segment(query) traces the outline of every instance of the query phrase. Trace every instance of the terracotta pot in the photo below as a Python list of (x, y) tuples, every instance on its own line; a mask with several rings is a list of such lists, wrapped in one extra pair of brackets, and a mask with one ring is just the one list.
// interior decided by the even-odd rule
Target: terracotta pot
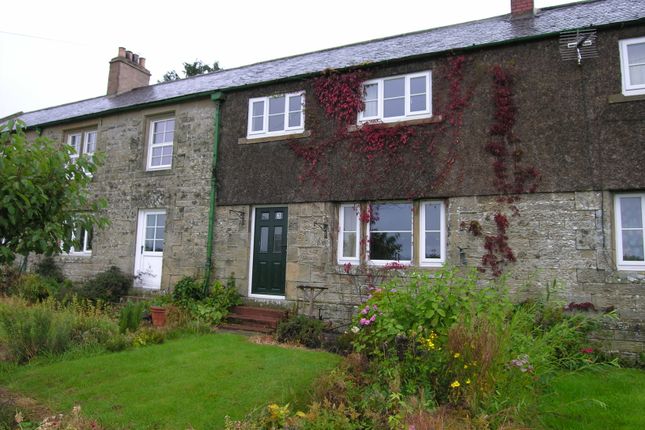
[(161, 327), (165, 325), (166, 321), (166, 315), (167, 311), (166, 308), (157, 306), (151, 306), (150, 309), (152, 320), (153, 326), (157, 327)]

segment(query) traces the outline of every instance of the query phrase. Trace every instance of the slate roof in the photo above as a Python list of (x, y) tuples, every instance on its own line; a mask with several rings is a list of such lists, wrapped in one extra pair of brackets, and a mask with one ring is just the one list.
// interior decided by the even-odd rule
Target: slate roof
[(181, 80), (138, 88), (115, 96), (104, 96), (22, 114), (20, 118), (30, 126), (44, 125), (104, 114), (108, 112), (172, 99), (259, 84), (320, 72), (328, 68), (341, 69), (367, 63), (377, 63), (468, 48), (519, 41), (523, 39), (549, 36), (565, 30), (604, 26), (631, 21), (645, 22), (645, 6), (641, 0), (593, 0), (586, 2), (569, 4), (539, 10), (533, 17), (513, 20), (507, 15), (354, 44), (225, 70)]

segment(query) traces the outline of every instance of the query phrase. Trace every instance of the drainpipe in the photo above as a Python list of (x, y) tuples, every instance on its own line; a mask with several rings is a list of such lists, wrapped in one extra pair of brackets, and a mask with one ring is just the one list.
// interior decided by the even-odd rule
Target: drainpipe
[(223, 92), (219, 91), (211, 94), (211, 100), (215, 103), (214, 122), (213, 151), (211, 173), (210, 196), (209, 218), (207, 238), (207, 253), (205, 265), (205, 271), (204, 290), (208, 289), (210, 285), (213, 248), (214, 234), (214, 226), (215, 222), (217, 190), (216, 173), (218, 150), (220, 138), (221, 110), (221, 106), (226, 97)]

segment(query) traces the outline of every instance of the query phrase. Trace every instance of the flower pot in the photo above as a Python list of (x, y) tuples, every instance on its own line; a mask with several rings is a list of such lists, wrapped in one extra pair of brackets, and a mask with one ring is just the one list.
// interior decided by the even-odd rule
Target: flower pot
[(152, 320), (153, 326), (157, 327), (161, 327), (165, 325), (166, 321), (166, 315), (167, 311), (166, 308), (157, 306), (151, 306), (150, 309)]

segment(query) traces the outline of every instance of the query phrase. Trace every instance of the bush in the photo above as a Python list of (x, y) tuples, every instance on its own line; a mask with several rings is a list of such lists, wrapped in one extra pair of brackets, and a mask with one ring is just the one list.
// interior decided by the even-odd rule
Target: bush
[(150, 327), (142, 327), (133, 334), (132, 345), (136, 347), (140, 347), (150, 345), (163, 343), (165, 339), (165, 334), (163, 331)]
[(13, 294), (21, 276), (20, 270), (16, 267), (12, 265), (6, 264), (0, 264), (0, 296), (7, 296)]
[(279, 342), (295, 342), (310, 348), (319, 348), (322, 344), (322, 332), (325, 324), (322, 321), (302, 315), (297, 315), (293, 317), (278, 323), (276, 333), (276, 337)]
[(78, 294), (83, 298), (95, 301), (102, 301), (115, 303), (120, 301), (128, 292), (132, 284), (133, 277), (125, 274), (116, 266), (112, 266), (107, 270), (96, 275), (92, 278), (86, 281), (82, 289), (78, 290)]
[(132, 332), (136, 331), (141, 323), (146, 304), (142, 302), (128, 302), (120, 309), (119, 320), (119, 329), (120, 333), (125, 333), (128, 331)]
[(117, 352), (125, 350), (131, 346), (132, 346), (132, 340), (126, 335), (119, 333), (117, 333), (106, 341), (105, 346), (106, 350), (112, 352)]
[(43, 277), (37, 274), (23, 274), (18, 281), (15, 288), (14, 294), (26, 300), (31, 303), (41, 302), (49, 297), (52, 291), (56, 289), (55, 281)]
[(173, 303), (183, 307), (189, 307), (193, 302), (200, 301), (206, 298), (207, 292), (204, 288), (202, 282), (198, 282), (195, 278), (187, 276), (181, 279), (174, 287), (172, 294)]
[(63, 272), (59, 265), (56, 262), (52, 256), (48, 256), (41, 259), (37, 264), (35, 269), (35, 273), (45, 278), (51, 279), (61, 284), (65, 279)]
[(72, 335), (72, 321), (65, 315), (58, 315), (50, 309), (41, 306), (37, 307), (16, 306), (11, 308), (7, 307), (0, 308), (0, 322), (7, 338), (7, 345), (13, 359), (20, 363), (24, 363), (41, 354), (51, 353), (55, 354), (64, 352), (70, 346)]

